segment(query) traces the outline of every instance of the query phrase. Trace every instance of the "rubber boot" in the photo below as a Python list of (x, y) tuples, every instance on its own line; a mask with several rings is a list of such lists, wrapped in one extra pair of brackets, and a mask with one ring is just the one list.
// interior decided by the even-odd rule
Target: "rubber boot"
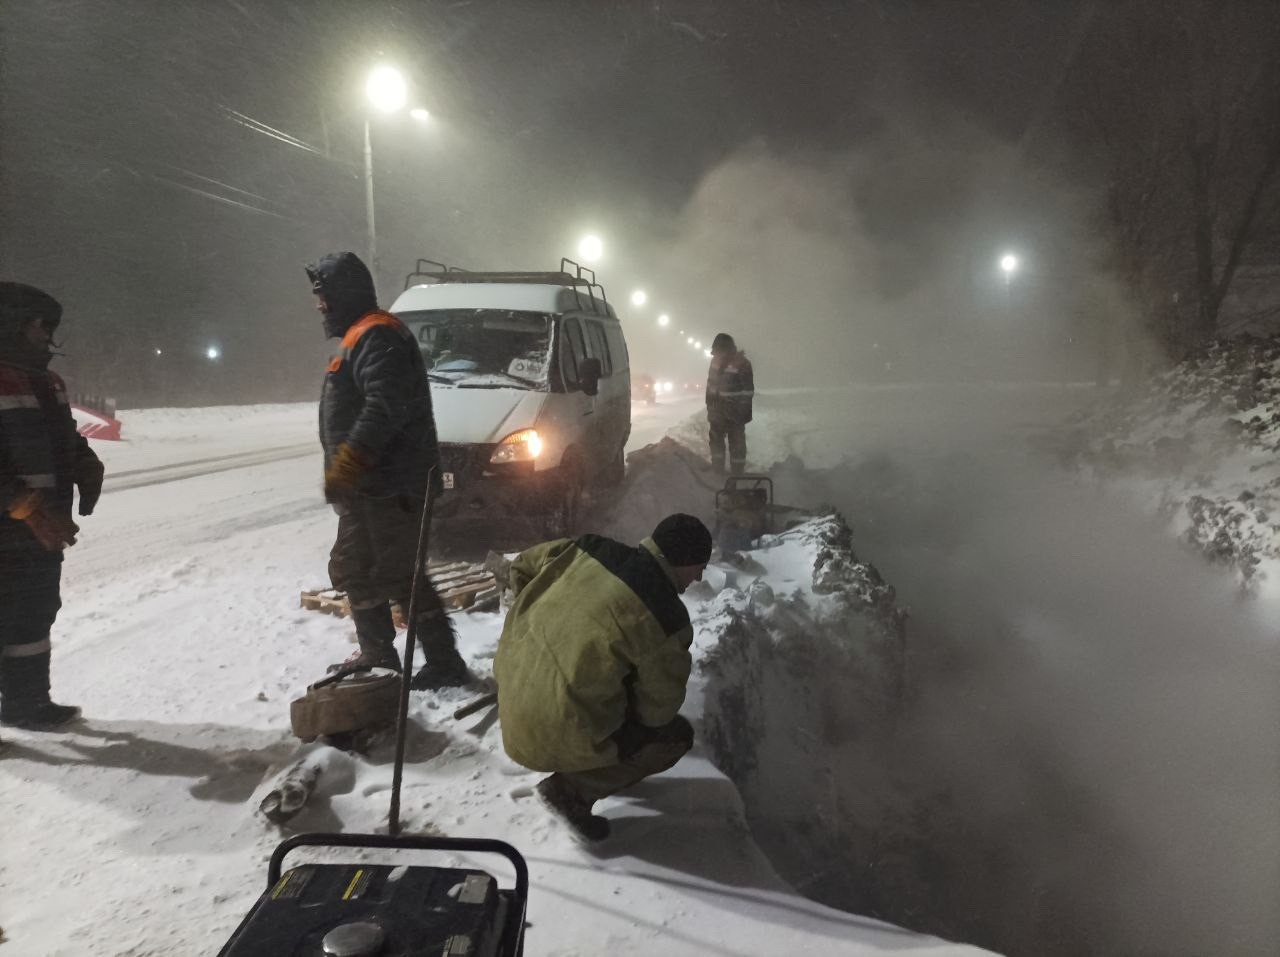
[(81, 712), (78, 707), (55, 704), (49, 697), (51, 653), (47, 651), (39, 654), (19, 656), (0, 656), (0, 724), (36, 731), (53, 730), (79, 717)]
[(395, 628), (389, 603), (384, 602), (379, 605), (363, 608), (352, 608), (351, 617), (356, 628), (359, 650), (343, 662), (329, 667), (330, 672), (358, 667), (376, 667), (399, 671), (402, 667), (394, 647)]
[(575, 837), (581, 841), (593, 843), (604, 840), (609, 836), (611, 828), (607, 819), (591, 813), (593, 802), (584, 797), (573, 784), (558, 773), (554, 773), (535, 785), (535, 792), (546, 808), (569, 825)]
[(462, 687), (474, 682), (474, 678), (456, 647), (456, 637), (451, 620), (443, 608), (422, 613), (418, 616), (416, 634), (423, 651), (425, 664), (410, 683), (413, 690), (437, 690), (448, 687)]

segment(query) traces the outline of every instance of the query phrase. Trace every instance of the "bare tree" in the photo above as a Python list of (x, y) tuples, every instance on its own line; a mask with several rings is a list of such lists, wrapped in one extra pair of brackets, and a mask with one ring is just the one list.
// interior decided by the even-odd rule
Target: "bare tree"
[(1266, 215), (1280, 186), (1280, 3), (1237, 0), (1223, 5), (1209, 0), (1124, 0), (1093, 8), (1087, 36), (1063, 88), (1062, 106), (1068, 129), (1089, 149), (1106, 189), (1105, 219), (1114, 244), (1114, 270), (1144, 305), (1147, 318), (1174, 348), (1198, 345), (1218, 335), (1222, 308), (1251, 249), (1269, 243), (1265, 234), (1276, 220)]

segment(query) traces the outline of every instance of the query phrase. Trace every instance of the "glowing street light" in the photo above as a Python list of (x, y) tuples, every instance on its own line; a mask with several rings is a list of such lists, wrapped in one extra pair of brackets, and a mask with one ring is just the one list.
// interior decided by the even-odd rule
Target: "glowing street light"
[(701, 340), (696, 340), (694, 344), (695, 349), (702, 349), (703, 347)]
[(643, 289), (638, 289), (633, 291), (630, 298), (632, 305), (638, 307), (644, 306), (647, 301), (647, 295)]
[(158, 348), (155, 348), (154, 353), (158, 356), (162, 355), (162, 349)]
[(577, 251), (580, 258), (587, 263), (598, 261), (602, 257), (603, 249), (602, 239), (593, 234), (589, 234), (582, 237), (578, 244)]
[(658, 316), (657, 319), (658, 325), (662, 327), (666, 327), (670, 324), (670, 319), (669, 315), (664, 313)]
[(408, 90), (406, 81), (400, 71), (390, 65), (382, 64), (372, 70), (367, 79), (365, 89), (367, 97), (372, 105), (381, 112), (389, 113), (397, 111), (403, 107), (407, 99)]
[(712, 358), (712, 353), (710, 349), (704, 349), (704, 355), (707, 359)]
[(1006, 282), (1010, 281), (1014, 273), (1018, 270), (1020, 263), (1019, 258), (1011, 252), (1007, 252), (1001, 256), (999, 263), (999, 267), (1005, 276)]
[[(408, 97), (408, 84), (402, 73), (390, 64), (379, 64), (369, 72), (365, 85), (365, 94), (370, 105), (377, 111), (390, 114), (403, 109)], [(369, 118), (367, 114), (364, 123), (364, 174), (367, 226), (368, 266), (376, 279), (378, 273), (373, 178), (373, 166)], [(408, 112), (418, 122), (426, 122), (430, 117), (429, 111), (418, 106)]]
[(693, 345), (695, 341), (693, 337), (690, 335), (687, 339), (687, 343), (692, 346)]
[(220, 350), (215, 346), (209, 346), (206, 351), (206, 357), (211, 361), (216, 361), (220, 356)]

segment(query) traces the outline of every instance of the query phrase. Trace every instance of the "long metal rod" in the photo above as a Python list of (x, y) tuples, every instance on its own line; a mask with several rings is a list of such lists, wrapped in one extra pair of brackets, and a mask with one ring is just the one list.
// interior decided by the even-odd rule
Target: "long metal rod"
[(424, 497), (407, 620), (399, 706), (397, 720), (395, 751), (388, 826), (389, 834), (394, 836), (400, 833), (400, 794), (406, 741), (407, 717), (416, 635), (418, 601), (421, 583), (425, 578), (432, 504), (432, 492), (436, 468), (434, 466), (428, 471), (426, 491)]

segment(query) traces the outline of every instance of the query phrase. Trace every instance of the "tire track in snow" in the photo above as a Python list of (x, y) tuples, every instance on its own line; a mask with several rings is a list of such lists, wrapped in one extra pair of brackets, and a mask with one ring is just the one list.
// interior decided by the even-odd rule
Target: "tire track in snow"
[(307, 442), (164, 465), (109, 474), (104, 483), (103, 489), (104, 493), (152, 486), (242, 468), (302, 457), (320, 453), (315, 442)]

